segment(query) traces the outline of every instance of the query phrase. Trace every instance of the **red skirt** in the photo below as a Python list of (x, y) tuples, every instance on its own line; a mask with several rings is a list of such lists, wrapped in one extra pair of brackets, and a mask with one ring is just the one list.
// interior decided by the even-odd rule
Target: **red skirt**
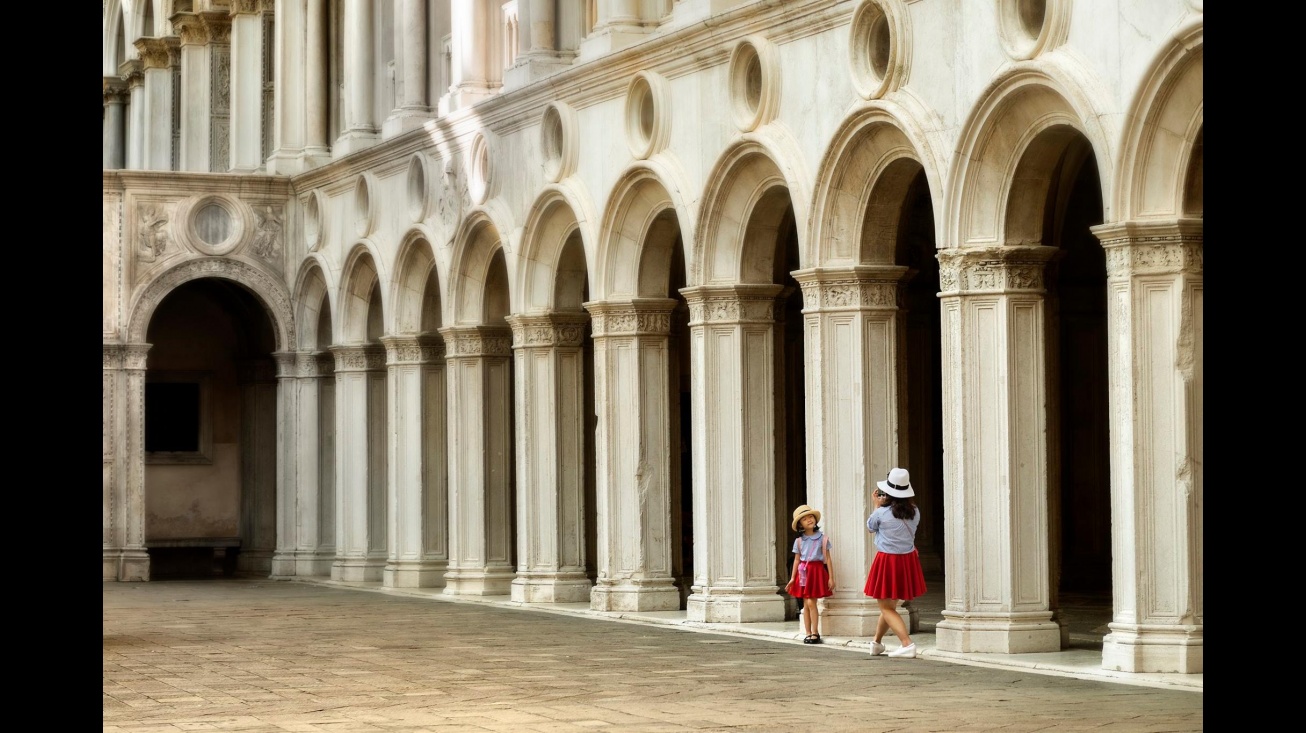
[(878, 599), (911, 600), (926, 593), (926, 585), (917, 549), (913, 548), (911, 552), (903, 554), (894, 554), (883, 552), (877, 552), (873, 559), (864, 589), (865, 595)]
[[(828, 569), (823, 560), (800, 562), (799, 572), (792, 583), (786, 586), (786, 590), (795, 598), (823, 598), (832, 596), (833, 592), (829, 586), (829, 578)], [(806, 585), (800, 585), (800, 580), (805, 574)]]

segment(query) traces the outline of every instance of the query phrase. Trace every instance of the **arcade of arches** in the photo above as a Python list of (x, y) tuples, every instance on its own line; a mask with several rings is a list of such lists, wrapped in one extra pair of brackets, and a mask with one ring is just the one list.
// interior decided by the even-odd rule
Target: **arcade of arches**
[(861, 590), (875, 548), (864, 527), (874, 483), (896, 465), (910, 468), (923, 517), (916, 540), (929, 578), (945, 587), (937, 647), (955, 652), (1053, 652), (1068, 643), (1059, 600), (1068, 594), (1110, 595), (1113, 612), (1101, 664), (1124, 672), (1202, 672), (1202, 291), (1202, 2), (1149, 0), (1147, 15), (1069, 13), (1081, 3), (1016, 0), (955, 4), (882, 0), (597, 2), (594, 14), (552, 0), (328, 2), (320, 13), (259, 0), (111, 0), (105, 4), (104, 337), (104, 579), (136, 582), (192, 571), (363, 581), (536, 603), (587, 602), (594, 611), (683, 610), (691, 621), (750, 623), (794, 618), (785, 593), (794, 506), (818, 506), (838, 553), (836, 594), (824, 602), (823, 632), (870, 637), (879, 609)]

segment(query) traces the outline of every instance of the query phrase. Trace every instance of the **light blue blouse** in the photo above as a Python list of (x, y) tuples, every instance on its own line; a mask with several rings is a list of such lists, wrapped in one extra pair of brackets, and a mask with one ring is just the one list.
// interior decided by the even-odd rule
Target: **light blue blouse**
[(801, 533), (795, 540), (792, 551), (798, 554), (800, 561), (824, 561), (823, 533), (819, 531), (810, 536)]
[(868, 518), (866, 524), (868, 531), (874, 534), (874, 543), (879, 551), (894, 554), (909, 554), (914, 548), (914, 535), (920, 522), (920, 509), (916, 508), (914, 517), (909, 520), (901, 520), (893, 516), (891, 507), (878, 507)]

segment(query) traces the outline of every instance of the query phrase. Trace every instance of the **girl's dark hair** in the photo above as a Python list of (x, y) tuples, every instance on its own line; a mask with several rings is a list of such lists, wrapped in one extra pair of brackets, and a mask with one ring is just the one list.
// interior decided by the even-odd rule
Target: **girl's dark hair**
[(896, 519), (909, 520), (915, 518), (916, 508), (914, 498), (910, 497), (900, 498), (889, 495), (891, 512)]

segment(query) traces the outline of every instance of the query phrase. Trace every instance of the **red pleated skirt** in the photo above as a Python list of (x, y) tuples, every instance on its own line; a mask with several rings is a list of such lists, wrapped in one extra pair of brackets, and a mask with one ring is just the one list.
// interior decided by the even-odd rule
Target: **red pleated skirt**
[(800, 586), (799, 579), (802, 575), (800, 567), (800, 575), (786, 588), (794, 598), (823, 598), (832, 596), (833, 592), (829, 586), (829, 578), (828, 569), (824, 562), (819, 560), (799, 563), (806, 568), (806, 586)]
[(873, 559), (864, 589), (865, 595), (879, 599), (911, 600), (926, 593), (926, 585), (917, 549), (913, 548), (911, 552), (903, 554), (894, 554), (883, 552), (877, 552)]

